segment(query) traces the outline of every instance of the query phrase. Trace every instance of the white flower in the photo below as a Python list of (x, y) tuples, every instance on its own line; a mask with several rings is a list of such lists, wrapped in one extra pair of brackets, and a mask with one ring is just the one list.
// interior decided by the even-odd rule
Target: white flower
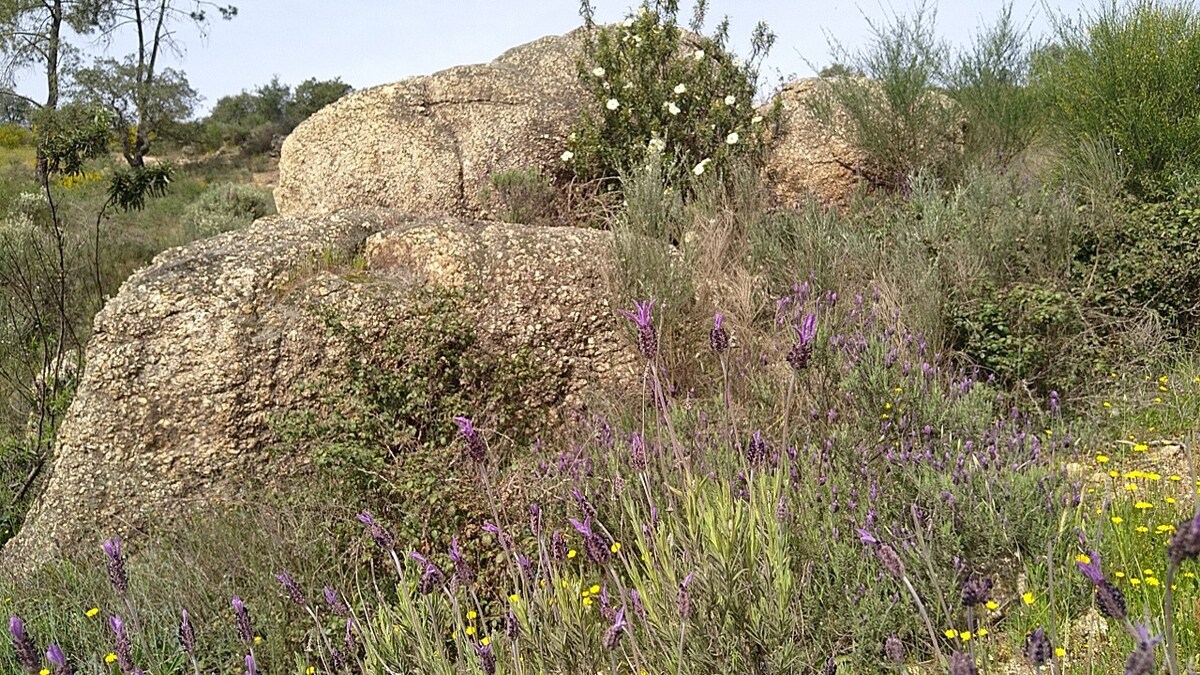
[(676, 85), (673, 90), (676, 95), (684, 94), (687, 90), (686, 86), (681, 83)]
[(634, 35), (633, 38), (635, 45), (640, 45), (643, 40), (643, 38), (639, 35)]
[(743, 65), (743, 62), (741, 58), (736, 58), (732, 60), (732, 65), (739, 68)]
[(730, 145), (734, 145), (738, 142), (740, 137), (736, 131), (734, 131), (727, 135), (725, 140), (726, 144)]
[(609, 98), (606, 103), (606, 108), (610, 111), (614, 111), (618, 109), (620, 105), (619, 101), (614, 98)]
[(764, 118), (760, 115), (756, 115), (752, 118), (751, 122), (754, 123), (758, 123), (762, 121), (763, 119)]
[(628, 81), (624, 84), (623, 89), (629, 89), (633, 88), (633, 83)]
[(699, 49), (694, 52), (693, 57), (696, 61), (700, 61), (704, 58), (705, 52), (701, 49)]
[(574, 156), (573, 152), (569, 150), (563, 152), (561, 156), (561, 161), (568, 162), (572, 160)]
[(699, 163), (694, 167), (692, 171), (694, 175), (699, 176), (705, 172), (707, 164), (712, 160), (710, 158), (706, 158)]
[(663, 104), (668, 110), (670, 114), (674, 115), (678, 115), (681, 111), (681, 110), (674, 101), (669, 101)]
[(729, 106), (733, 106), (736, 102), (736, 97), (732, 95), (727, 95), (724, 99), (725, 105)]
[(623, 27), (628, 28), (633, 26), (634, 24), (634, 19), (632, 18), (628, 18), (622, 23)]
[(666, 144), (664, 140), (659, 138), (653, 138), (649, 141), (648, 146), (652, 151), (657, 152), (661, 152), (665, 150)]
[(591, 71), (593, 76), (598, 77), (603, 77), (606, 73), (604, 68), (598, 66)]

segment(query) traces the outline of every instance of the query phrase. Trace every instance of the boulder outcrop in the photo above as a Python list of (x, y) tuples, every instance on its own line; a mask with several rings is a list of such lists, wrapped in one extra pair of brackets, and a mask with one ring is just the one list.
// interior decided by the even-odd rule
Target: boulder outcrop
[(577, 63), (582, 47), (580, 30), (561, 36), (550, 36), (512, 49), (487, 64), (461, 66), (353, 93), (311, 116), (288, 137), (282, 148), (279, 183), (275, 193), (278, 211), (285, 215), (326, 213), (349, 207), (379, 207), (429, 215), (487, 216), (487, 208), (481, 196), (492, 173), (537, 168), (553, 176), (580, 105), (582, 90), (577, 81)]
[(481, 342), (506, 353), (527, 348), (539, 361), (547, 381), (529, 393), (529, 404), (561, 412), (581, 405), (588, 394), (637, 385), (640, 363), (609, 307), (605, 280), (612, 234), (594, 230), (537, 227), (447, 219), (417, 219), (390, 211), (357, 210), (328, 215), (265, 217), (250, 227), (165, 252), (130, 278), (97, 316), (78, 393), (62, 424), (46, 484), (19, 535), (5, 546), (1, 556), (10, 570), (29, 570), (59, 555), (94, 550), (105, 537), (138, 530), (148, 518), (188, 512), (229, 499), (254, 499), (246, 490), (253, 478), (266, 479), (289, 459), (273, 454), (272, 416), (298, 401), (307, 377), (337, 355), (338, 346), (312, 309), (329, 310), (364, 328), (384, 329), (412, 296), (404, 291), (432, 284), (460, 290)]

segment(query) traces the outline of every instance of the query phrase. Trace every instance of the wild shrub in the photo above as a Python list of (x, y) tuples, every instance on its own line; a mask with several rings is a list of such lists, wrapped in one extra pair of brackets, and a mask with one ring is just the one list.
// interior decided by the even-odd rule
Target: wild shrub
[[(908, 176), (925, 166), (944, 175), (953, 161), (961, 113), (951, 100), (935, 91), (949, 57), (947, 49), (937, 38), (935, 31), (936, 9), (922, 1), (911, 15), (896, 15), (883, 22), (868, 19), (871, 35), (868, 45), (854, 52), (834, 40), (830, 45), (836, 59), (864, 77), (840, 77), (829, 80), (829, 87), (824, 95), (813, 97), (809, 104), (818, 119), (847, 138), (851, 144), (865, 152), (869, 159), (865, 177), (873, 184), (891, 190), (905, 188)], [(963, 76), (970, 84), (970, 75)]]
[[(678, 0), (646, 2), (620, 24), (590, 28), (580, 66), (580, 81), (587, 94), (582, 121), (570, 137), (564, 159), (579, 178), (613, 187), (618, 176), (639, 169), (652, 156), (662, 156), (665, 181), (677, 190), (689, 190), (688, 178), (709, 171), (720, 171), (736, 159), (755, 156), (762, 148), (766, 120), (755, 111), (758, 69), (776, 37), (761, 22), (754, 30), (749, 58), (741, 61), (728, 49), (728, 22), (721, 22), (711, 38), (696, 34), (703, 25), (707, 3), (698, 2), (689, 33), (678, 27)], [(590, 17), (590, 3), (584, 2), (584, 15)]]
[(524, 224), (533, 224), (546, 221), (553, 217), (554, 203), (557, 194), (551, 180), (536, 168), (511, 170), (496, 173), (489, 177), (488, 186), (484, 189), (483, 202), (493, 204), (500, 219), (505, 222)]
[(1095, 12), (1075, 19), (1056, 17), (1056, 44), (1041, 51), (1035, 62), (1033, 81), (1049, 105), (1052, 131), (1069, 152), (1081, 141), (1101, 142), (1112, 146), (1131, 171), (1126, 185), (1139, 194), (1149, 193), (1174, 170), (1186, 171), (1200, 162), (1200, 100), (1195, 91), (1200, 77), (1200, 13), (1191, 3), (1154, 0), (1139, 0), (1133, 3), (1105, 4)]
[(273, 213), (275, 209), (272, 197), (268, 192), (249, 186), (230, 183), (212, 186), (203, 192), (185, 211), (182, 219), (185, 232), (189, 239), (198, 239), (247, 226), (257, 219)]
[(0, 125), (0, 147), (8, 149), (14, 149), (23, 146), (32, 145), (33, 139), (33, 135), (30, 130), (22, 126), (15, 124), (9, 123)]
[(476, 522), (491, 515), (479, 499), (472, 466), (455, 467), (454, 418), (470, 412), (479, 421), (502, 428), (514, 448), (528, 444), (544, 413), (524, 404), (535, 392), (541, 371), (531, 355), (524, 353), (500, 354), (487, 350), (463, 310), (464, 297), (448, 291), (428, 289), (413, 292), (411, 307), (391, 318), (385, 334), (369, 333), (337, 315), (325, 313), (322, 318), (327, 332), (346, 347), (345, 358), (317, 374), (304, 386), (315, 395), (312, 405), (296, 409), (279, 419), (279, 430), (285, 445), (308, 456), (347, 487), (347, 497), (397, 520), (397, 534), (406, 541), (448, 544), (450, 534), (466, 522)]

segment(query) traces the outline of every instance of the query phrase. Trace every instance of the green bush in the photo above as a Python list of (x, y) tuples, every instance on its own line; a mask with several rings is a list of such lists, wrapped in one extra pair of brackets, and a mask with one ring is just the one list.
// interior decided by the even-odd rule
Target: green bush
[(13, 149), (18, 147), (31, 145), (33, 141), (33, 136), (31, 130), (19, 125), (11, 123), (0, 125), (0, 147), (9, 149)]
[(530, 169), (517, 169), (495, 173), (489, 177), (489, 184), (483, 191), (483, 202), (495, 205), (498, 217), (505, 222), (527, 224), (534, 224), (552, 218), (556, 193), (552, 181), (536, 168)]
[(480, 497), (474, 466), (462, 466), (453, 417), (467, 415), (479, 424), (501, 428), (515, 448), (528, 444), (544, 413), (527, 405), (542, 372), (530, 353), (502, 354), (487, 350), (462, 310), (466, 299), (449, 291), (426, 289), (414, 291), (410, 307), (391, 319), (385, 333), (372, 335), (332, 314), (322, 316), (330, 335), (345, 344), (347, 356), (306, 383), (315, 394), (315, 405), (288, 413), (279, 422), (280, 435), (287, 445), (308, 455), (350, 489), (348, 498), (359, 501), (398, 523), (395, 532), (400, 541), (448, 546), (450, 534), (466, 522), (478, 523), (491, 517)]
[(809, 105), (821, 122), (846, 137), (850, 143), (865, 152), (869, 159), (864, 176), (874, 185), (891, 190), (904, 188), (910, 175), (924, 167), (933, 168), (942, 176), (953, 161), (952, 149), (961, 115), (952, 101), (935, 91), (949, 57), (946, 47), (937, 40), (934, 27), (936, 13), (923, 1), (912, 16), (897, 15), (884, 23), (868, 20), (872, 34), (869, 46), (853, 53), (836, 41), (831, 44), (835, 57), (853, 71), (862, 73), (865, 77), (842, 77), (831, 79), (826, 94), (812, 98)]
[(1043, 50), (1035, 61), (1034, 82), (1050, 106), (1053, 126), (1061, 142), (1070, 150), (1081, 141), (1100, 141), (1113, 146), (1131, 170), (1128, 187), (1143, 194), (1154, 190), (1156, 183), (1174, 171), (1195, 167), (1200, 158), (1200, 97), (1195, 90), (1200, 79), (1200, 14), (1190, 3), (1140, 0), (1129, 4), (1112, 4), (1075, 22), (1059, 17), (1056, 28), (1058, 44)]
[[(685, 189), (692, 176), (725, 168), (734, 158), (753, 157), (762, 149), (766, 122), (754, 109), (758, 66), (775, 39), (763, 23), (755, 28), (749, 60), (739, 61), (727, 47), (728, 23), (722, 23), (712, 38), (686, 32), (678, 27), (678, 0), (644, 5), (620, 24), (596, 28), (590, 33), (580, 68), (580, 78), (588, 96), (580, 127), (570, 136), (565, 158), (578, 177), (615, 186), (618, 176), (641, 167), (651, 155), (662, 155), (668, 184)], [(693, 31), (703, 23), (705, 2), (698, 4)]]
[(1153, 312), (1169, 330), (1179, 335), (1195, 336), (1200, 325), (1200, 185), (1181, 185), (1173, 199), (1166, 201), (1130, 201), (1122, 206), (1116, 219), (1096, 219), (1079, 234), (1074, 276), (1080, 293), (1089, 304), (1102, 308), (1110, 315), (1128, 319), (1140, 319), (1148, 311)]
[(193, 203), (188, 206), (183, 215), (183, 225), (189, 239), (198, 239), (247, 226), (255, 220), (275, 212), (273, 200), (269, 192), (245, 185), (223, 184), (208, 188)]

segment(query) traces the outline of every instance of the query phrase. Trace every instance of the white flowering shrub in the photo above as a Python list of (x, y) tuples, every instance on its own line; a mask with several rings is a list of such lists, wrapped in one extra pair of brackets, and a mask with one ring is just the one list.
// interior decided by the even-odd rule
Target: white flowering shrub
[[(759, 157), (767, 122), (754, 108), (759, 66), (776, 37), (760, 22), (753, 33), (751, 57), (741, 61), (727, 48), (728, 22), (723, 20), (711, 38), (697, 34), (704, 20), (706, 2), (697, 3), (689, 32), (678, 27), (678, 0), (645, 3), (620, 24), (596, 27), (590, 32), (580, 68), (580, 77), (590, 99), (579, 127), (572, 133), (562, 157), (578, 177), (614, 186), (617, 177), (645, 164), (650, 155), (661, 155), (667, 183), (686, 189), (690, 177), (722, 169), (735, 159)], [(590, 26), (590, 5), (585, 1), (582, 11)]]

